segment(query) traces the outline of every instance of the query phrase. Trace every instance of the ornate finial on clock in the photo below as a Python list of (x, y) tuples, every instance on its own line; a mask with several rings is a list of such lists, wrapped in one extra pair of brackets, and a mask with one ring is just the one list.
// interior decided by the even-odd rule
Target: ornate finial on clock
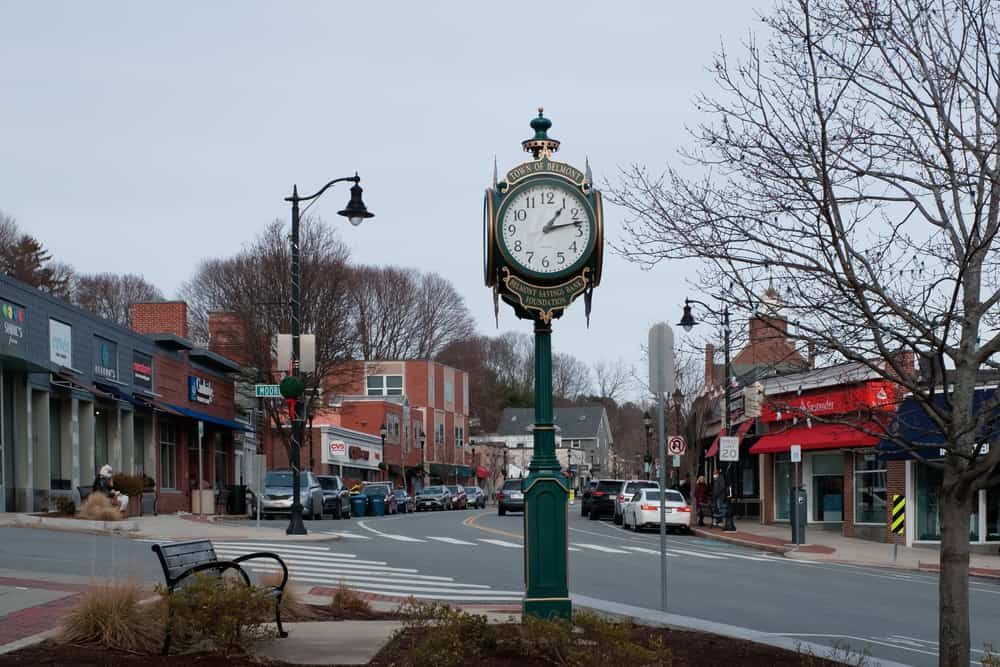
[(538, 116), (531, 121), (530, 126), (535, 131), (535, 135), (530, 139), (522, 141), (522, 145), (525, 151), (531, 153), (536, 160), (549, 157), (558, 150), (560, 143), (558, 140), (548, 137), (547, 132), (552, 126), (552, 122), (543, 116), (544, 107), (538, 107)]

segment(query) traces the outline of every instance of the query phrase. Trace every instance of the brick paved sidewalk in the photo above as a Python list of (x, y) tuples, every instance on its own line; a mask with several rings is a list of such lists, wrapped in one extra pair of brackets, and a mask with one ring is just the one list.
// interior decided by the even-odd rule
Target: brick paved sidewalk
[(92, 586), (73, 584), (0, 577), (0, 586), (15, 588), (55, 591), (67, 593), (64, 597), (31, 606), (0, 616), (0, 652), (4, 652), (5, 645), (57, 628), (64, 617), (78, 602), (81, 596), (90, 590)]

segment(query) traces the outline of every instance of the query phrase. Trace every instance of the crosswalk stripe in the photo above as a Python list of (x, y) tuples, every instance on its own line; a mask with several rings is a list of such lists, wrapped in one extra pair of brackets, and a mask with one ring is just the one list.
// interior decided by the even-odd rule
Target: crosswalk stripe
[(624, 554), (629, 552), (622, 549), (607, 547), (599, 545), (580, 543), (574, 543), (575, 546), (602, 552), (607, 553)]
[[(371, 565), (387, 565), (386, 561), (377, 561), (352, 558), (346, 558), (339, 556), (332, 555), (328, 557), (321, 556), (313, 552), (299, 553), (288, 550), (276, 550), (272, 553), (276, 553), (284, 558), (297, 558), (303, 560), (309, 560), (323, 562), (334, 562), (348, 564)], [(215, 550), (217, 554), (234, 555), (247, 555), (257, 552), (254, 550), (246, 550), (229, 547), (220, 547)]]
[(362, 535), (350, 532), (344, 531), (320, 531), (324, 534), (347, 538), (360, 539), (367, 540), (371, 538), (368, 536)]
[[(407, 585), (436, 586), (444, 588), (455, 588), (488, 589), (491, 587), (484, 585), (472, 585), (455, 582), (449, 578), (415, 575), (394, 575), (387, 577), (380, 573), (320, 571), (289, 567), (290, 578), (314, 581), (321, 580), (353, 580), (399, 585)], [(281, 572), (281, 567), (269, 565), (252, 565), (247, 568), (254, 571), (275, 572)]]
[[(431, 581), (442, 581), (449, 582), (454, 580), (450, 577), (431, 575), (423, 575), (417, 574), (418, 570), (409, 570), (404, 572), (386, 571), (381, 568), (320, 567), (314, 564), (285, 563), (290, 572), (301, 572), (322, 575), (333, 575), (339, 573), (346, 575), (364, 575), (371, 574), (390, 579), (423, 579)], [(247, 564), (247, 568), (269, 568), (280, 572), (280, 566), (275, 563), (263, 562)]]
[(502, 540), (494, 539), (482, 538), (478, 538), (480, 542), (490, 543), (495, 545), (510, 548), (522, 548), (522, 545)]
[(442, 542), (450, 544), (458, 545), (475, 546), (475, 543), (449, 537), (427, 536), (428, 539)]
[[(325, 554), (333, 554), (328, 547), (320, 547), (303, 545), (295, 543), (246, 542), (244, 541), (226, 541), (222, 542), (213, 542), (213, 546), (242, 547), (251, 547), (257, 550), (263, 550), (292, 549), (305, 552), (317, 552)], [(354, 555), (348, 554), (335, 554), (347, 557), (355, 557)]]
[[(461, 592), (468, 592), (477, 595), (489, 595), (498, 594), (509, 595), (513, 593), (509, 591), (493, 591), (489, 586), (454, 583), (420, 582), (389, 582), (372, 577), (365, 577), (343, 576), (334, 574), (326, 575), (311, 574), (307, 573), (297, 579), (318, 583), (334, 583), (357, 581), (362, 582), (365, 587), (376, 589), (388, 589), (404, 591), (453, 594)], [(268, 572), (280, 572), (280, 568), (264, 567), (253, 567), (252, 569)]]
[(507, 594), (494, 596), (493, 594), (486, 596), (478, 594), (465, 596), (461, 595), (427, 594), (422, 594), (415, 596), (411, 593), (379, 590), (371, 590), (360, 587), (351, 587), (355, 591), (391, 596), (406, 597), (416, 597), (423, 599), (453, 601), (481, 601), (493, 603), (502, 602), (519, 602), (523, 601), (523, 593), (512, 595)]
[(669, 550), (676, 554), (682, 554), (701, 558), (710, 559), (725, 559), (725, 556), (717, 556), (704, 553), (700, 552), (691, 551), (680, 549), (673, 548)]

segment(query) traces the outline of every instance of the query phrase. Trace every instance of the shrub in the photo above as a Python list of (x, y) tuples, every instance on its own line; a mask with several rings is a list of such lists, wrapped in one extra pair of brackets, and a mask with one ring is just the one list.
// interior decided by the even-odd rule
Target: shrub
[[(313, 607), (305, 602), (290, 578), (283, 591), (281, 606), (283, 620), (296, 621), (314, 620), (317, 616)], [(259, 584), (262, 588), (269, 589), (276, 587), (281, 583), (282, 575), (278, 573), (266, 573), (259, 576)]]
[(341, 583), (336, 590), (329, 607), (340, 616), (350, 617), (355, 618), (360, 617), (373, 616), (374, 612), (369, 601), (364, 598), (356, 591), (348, 587)]
[(84, 594), (79, 603), (65, 618), (58, 639), (66, 643), (95, 645), (109, 649), (136, 652), (148, 652), (156, 650), (162, 641), (163, 615), (162, 605), (152, 604), (140, 604), (143, 594), (138, 584), (134, 582), (108, 583)]
[(671, 652), (657, 641), (648, 646), (639, 643), (633, 637), (633, 624), (629, 622), (618, 622), (590, 612), (581, 611), (574, 613), (574, 625), (581, 629), (586, 640), (577, 642), (571, 654), (572, 664), (584, 667), (596, 667), (611, 664), (630, 664), (653, 665), (668, 667), (672, 662)]
[(190, 578), (187, 583), (175, 590), (173, 594), (165, 596), (169, 610), (172, 636), (179, 646), (194, 646), (211, 652), (229, 655), (249, 653), (255, 641), (273, 636), (273, 631), (266, 625), (272, 619), (274, 599), (268, 590), (254, 586), (247, 586), (241, 579), (229, 576), (218, 577), (206, 574), (198, 574)]
[(74, 515), (76, 511), (76, 505), (72, 498), (67, 496), (59, 496), (55, 498), (55, 505), (56, 511), (62, 514)]
[(99, 521), (115, 521), (120, 520), (124, 517), (117, 506), (103, 493), (96, 492), (90, 494), (80, 506), (79, 516), (84, 519)]
[(400, 611), (404, 616), (404, 626), (424, 629), (426, 633), (421, 641), (408, 652), (406, 664), (415, 667), (456, 667), (467, 664), (474, 664), (483, 651), (492, 651), (499, 646), (499, 635), (496, 627), (489, 624), (485, 616), (466, 613), (440, 603), (417, 602), (411, 599), (401, 606)]
[(121, 493), (130, 497), (136, 497), (142, 494), (144, 483), (142, 476), (131, 475), (124, 473), (115, 473), (112, 478), (113, 487)]

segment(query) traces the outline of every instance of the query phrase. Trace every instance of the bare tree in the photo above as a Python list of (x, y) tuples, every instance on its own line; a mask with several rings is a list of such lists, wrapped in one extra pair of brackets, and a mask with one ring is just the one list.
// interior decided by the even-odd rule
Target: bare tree
[[(273, 383), (281, 371), (274, 366), (273, 340), (276, 334), (290, 331), (290, 248), (285, 227), (281, 221), (275, 221), (249, 246), (233, 257), (204, 260), (192, 279), (183, 286), (180, 294), (188, 303), (194, 337), (205, 342), (208, 338), (209, 312), (224, 311), (238, 315), (245, 326), (246, 351), (252, 365), (244, 373), (246, 382)], [(353, 358), (356, 351), (355, 336), (351, 326), (350, 272), (347, 264), (348, 250), (331, 227), (313, 217), (302, 221), (300, 233), (301, 273), (301, 314), (302, 332), (316, 335), (316, 372), (304, 376), (306, 408), (311, 412), (322, 397), (322, 390), (334, 391), (356, 378), (345, 376), (344, 361)], [(275, 405), (267, 410), (270, 423), (288, 447), (287, 414), (283, 408)]]
[(557, 352), (552, 354), (552, 384), (553, 398), (571, 400), (575, 399), (592, 391), (592, 382), (589, 367), (583, 362), (570, 354)]
[(633, 384), (632, 380), (634, 369), (621, 358), (613, 361), (601, 360), (593, 363), (593, 372), (599, 397), (617, 401), (622, 398), (622, 394), (630, 390)]
[(138, 302), (162, 301), (165, 297), (160, 290), (137, 274), (122, 274), (100, 273), (77, 276), (73, 282), (71, 299), (74, 304), (125, 327), (131, 327), (131, 305)]
[[(697, 256), (706, 260), (704, 286), (735, 285), (720, 295), (735, 312), (770, 278), (791, 312), (798, 336), (899, 384), (919, 405), (944, 436), (944, 462), (924, 462), (943, 469), (939, 636), (940, 664), (966, 667), (970, 660), (968, 575), (970, 514), (973, 499), (1000, 462), (1000, 446), (983, 453), (1000, 395), (974, 406), (973, 399), (980, 370), (999, 366), (993, 356), (1000, 352), (1000, 274), (995, 241), (1000, 224), (1000, 153), (998, 149), (1000, 4), (986, 0), (783, 0), (763, 22), (771, 35), (764, 46), (750, 40), (744, 60), (736, 64), (723, 52), (713, 64), (720, 92), (700, 99), (697, 106), (710, 119), (694, 131), (694, 147), (683, 154), (703, 169), (691, 178), (671, 169), (661, 178), (635, 166), (626, 172), (614, 198), (634, 214), (619, 249), (639, 263)], [(900, 351), (910, 352), (935, 371), (918, 378)], [(915, 445), (898, 434), (886, 434), (907, 448)]]
[(463, 299), (448, 280), (435, 273), (427, 273), (420, 277), (417, 302), (415, 313), (416, 337), (416, 348), (413, 354), (414, 358), (431, 359), (451, 342), (467, 338), (475, 334), (475, 326)]

